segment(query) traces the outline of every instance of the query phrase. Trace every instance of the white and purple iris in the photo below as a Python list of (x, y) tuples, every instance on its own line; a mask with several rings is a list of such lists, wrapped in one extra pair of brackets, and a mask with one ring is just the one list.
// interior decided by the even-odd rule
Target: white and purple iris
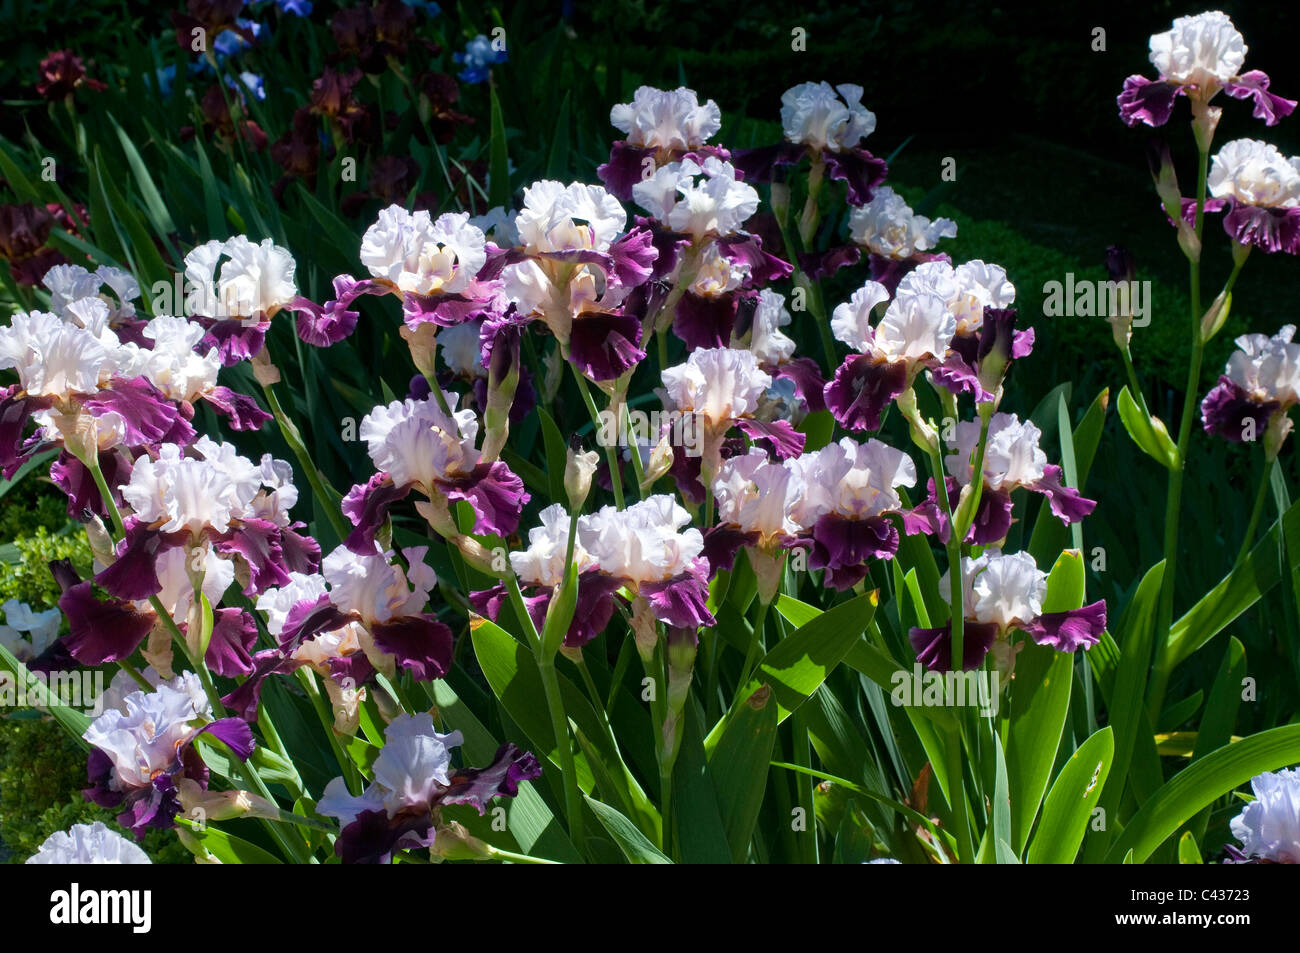
[(211, 240), (197, 247), (185, 256), (186, 310), (207, 332), (202, 342), (207, 346), (216, 347), (223, 366), (230, 366), (251, 358), (262, 351), (271, 320), (281, 310), (312, 312), (317, 306), (298, 295), (295, 279), (296, 263), (290, 252), (266, 239), (257, 244), (241, 234), (225, 241)]
[[(1031, 421), (1022, 421), (1014, 414), (996, 413), (990, 418), (983, 463), (983, 485), (977, 510), (964, 542), (982, 545), (1000, 544), (1006, 537), (1012, 523), (1012, 491), (1019, 488), (1029, 489), (1045, 496), (1051, 512), (1066, 524), (1077, 523), (1095, 509), (1095, 501), (1085, 499), (1073, 488), (1063, 485), (1063, 472), (1059, 466), (1049, 464), (1040, 446), (1041, 432)], [(951, 455), (946, 458), (945, 465), (950, 475), (946, 480), (951, 507), (957, 507), (962, 488), (971, 483), (976, 450), (980, 439), (981, 426), (978, 421), (962, 421), (956, 424)], [(928, 500), (918, 506), (914, 516), (945, 542), (950, 530), (930, 480)]]
[[(623, 307), (631, 291), (646, 282), (659, 255), (648, 228), (638, 227), (624, 233), (627, 217), (619, 201), (600, 186), (542, 180), (524, 189), (524, 206), (514, 221), (521, 245), (493, 258), (483, 277), (500, 277), (506, 299), (513, 304), (519, 320), (542, 320), (558, 340), (569, 360), (594, 382), (617, 379), (646, 356), (641, 347), (641, 320)], [(485, 348), (491, 329), (484, 327)]]
[(424, 562), (427, 546), (402, 549), (406, 570), (391, 551), (360, 555), (341, 545), (322, 560), (320, 575), (293, 575), (281, 589), (268, 590), (258, 601), (258, 608), (267, 614), (268, 631), (279, 641), (277, 647), (256, 654), (253, 674), (222, 702), (248, 719), (255, 718), (262, 682), (270, 675), (292, 672), (304, 663), (326, 677), (338, 724), (355, 728), (360, 688), (376, 671), (393, 678), (399, 669), (422, 681), (441, 677), (450, 669), (453, 646), (452, 630), (428, 610), (429, 595), (438, 583), (435, 571)]
[(891, 559), (896, 552), (901, 538), (892, 516), (901, 521), (907, 533), (916, 532), (897, 488), (914, 486), (917, 478), (914, 462), (903, 452), (872, 438), (861, 444), (846, 437), (813, 453), (804, 454), (788, 463), (801, 479), (803, 492), (790, 508), (790, 519), (802, 529), (797, 543), (809, 550), (809, 568), (824, 570), (824, 585), (840, 590), (852, 587), (866, 577), (869, 559)]
[[(0, 327), (0, 368), (14, 368), (18, 384), (0, 390), (0, 475), (10, 478), (27, 459), (51, 445), (64, 449), (52, 469), (53, 480), (69, 494), (69, 513), (79, 516), (85, 508), (104, 516), (107, 512), (85, 462), (96, 456), (111, 488), (130, 474), (132, 450), (155, 449), (166, 443), (184, 447), (196, 436), (183, 409), (170, 401), (140, 371), (141, 356), (149, 354), (133, 344), (123, 345), (109, 325), (110, 311), (104, 300), (92, 295), (65, 306), (66, 318), (46, 312), (16, 313), (7, 327)], [(38, 426), (33, 436), (23, 437), (29, 420)]]
[[(540, 525), (529, 530), (527, 549), (509, 554), (511, 567), (524, 593), (525, 605), (538, 631), (544, 626), (548, 607), (566, 572), (571, 517), (563, 505), (557, 503), (544, 508), (539, 515)], [(564, 638), (564, 646), (576, 649), (598, 636), (609, 623), (615, 610), (614, 594), (623, 584), (621, 580), (600, 571), (596, 560), (584, 545), (584, 524), (580, 521), (571, 561), (577, 570), (578, 586), (574, 615)], [(470, 593), (470, 601), (476, 612), (496, 621), (507, 594), (504, 584), (489, 589)]]
[(1212, 198), (1206, 202), (1205, 209), (1214, 212), (1226, 207), (1224, 230), (1239, 244), (1257, 247), (1267, 253), (1281, 251), (1291, 254), (1300, 254), (1300, 157), (1287, 158), (1271, 144), (1251, 139), (1240, 139), (1226, 143), (1212, 158), (1206, 185)]
[[(849, 430), (874, 431), (880, 428), (885, 410), (891, 402), (906, 390), (922, 367), (936, 368), (941, 364), (956, 333), (956, 320), (944, 298), (927, 290), (915, 289), (901, 284), (893, 301), (883, 283), (868, 281), (832, 312), (831, 329), (835, 338), (854, 350), (823, 389), (825, 404), (840, 424)], [(875, 307), (889, 301), (884, 316), (875, 327), (870, 322)]]
[(358, 435), (367, 442), (369, 454), (379, 472), (366, 483), (355, 485), (343, 500), (343, 510), (357, 529), (348, 537), (347, 546), (360, 555), (376, 551), (375, 537), (387, 518), (388, 509), (415, 490), (425, 496), (436, 527), (456, 533), (448, 508), (458, 500), (469, 501), (476, 515), (475, 533), (507, 536), (516, 529), (522, 508), (529, 498), (522, 481), (502, 462), (485, 463), (476, 445), (479, 423), (472, 409), (455, 410), (460, 395), (444, 391), (449, 416), (435, 399), (397, 401), (376, 408), (362, 420)]
[(82, 865), (151, 864), (151, 860), (140, 847), (110, 829), (101, 821), (96, 821), (91, 824), (75, 824), (67, 831), (59, 831), (49, 836), (39, 847), (36, 854), (26, 860), (26, 864)]
[(16, 599), (9, 599), (0, 606), (4, 621), (0, 625), (0, 644), (19, 661), (26, 664), (40, 657), (57, 640), (62, 620), (62, 614), (58, 608), (38, 612)]
[(519, 783), (541, 777), (541, 766), (535, 756), (507, 742), (498, 749), (490, 766), (479, 769), (452, 766), (452, 750), (464, 744), (461, 732), (438, 733), (429, 714), (399, 715), (385, 728), (385, 743), (373, 767), (373, 780), (360, 796), (351, 795), (343, 778), (331, 780), (317, 806), (318, 814), (339, 819), (341, 831), (334, 850), (344, 863), (387, 864), (395, 851), (433, 846), (440, 825), (442, 806), (470, 805), (482, 815), (492, 798), (516, 796)]
[[(1018, 630), (1030, 635), (1036, 642), (1066, 653), (1096, 645), (1106, 625), (1106, 606), (1102, 600), (1078, 609), (1056, 612), (1043, 612), (1043, 602), (1047, 594), (1047, 574), (1040, 571), (1029, 553), (1003, 554), (997, 549), (989, 549), (976, 558), (962, 558), (963, 616), (963, 670), (977, 669), (997, 642), (1008, 647), (1010, 632)], [(919, 661), (931, 670), (946, 672), (952, 670), (951, 621), (938, 628), (912, 628), (908, 636)], [(951, 572), (940, 578), (939, 591), (946, 601), (951, 598)]]
[(1231, 833), (1243, 845), (1239, 849), (1230, 845), (1226, 849), (1231, 863), (1249, 863), (1300, 864), (1300, 768), (1260, 774), (1252, 779), (1251, 784), (1255, 797), (1230, 824)]
[(410, 211), (393, 204), (380, 212), (376, 221), (363, 235), (359, 258), (372, 277), (359, 280), (344, 274), (334, 279), (335, 297), (309, 319), (322, 347), (341, 340), (353, 331), (359, 314), (349, 308), (361, 294), (395, 294), (401, 299), (405, 324), (412, 330), (425, 323), (447, 328), (502, 311), (499, 282), (478, 280), (488, 260), (489, 248), (484, 232), (463, 212), (441, 214), (435, 219), (425, 210)]
[(1270, 78), (1260, 70), (1242, 71), (1247, 50), (1244, 40), (1227, 15), (1219, 10), (1177, 18), (1169, 31), (1152, 35), (1150, 39), (1150, 61), (1160, 76), (1154, 81), (1140, 75), (1128, 76), (1117, 100), (1121, 119), (1128, 125), (1162, 126), (1170, 120), (1176, 96), (1187, 96), (1195, 109), (1204, 109), (1221, 89), (1235, 99), (1253, 99), (1253, 115), (1271, 126), (1292, 112), (1297, 103), (1269, 92)]
[(117, 561), (96, 576), (97, 583), (119, 599), (145, 599), (163, 589), (157, 573), (157, 558), (168, 549), (182, 547), (191, 554), (210, 547), (223, 557), (236, 560), (247, 595), (256, 595), (272, 585), (283, 585), (290, 571), (313, 572), (318, 564), (320, 551), (315, 541), (296, 532), (303, 527), (287, 514), (298, 498), (289, 465), (265, 455), (257, 464), (239, 455), (233, 446), (200, 437), (185, 451), (175, 445), (162, 445), (157, 458), (142, 457), (136, 461), (129, 481), (121, 486), (123, 499), (130, 509), (125, 521), (125, 538), (117, 545)]
[[(565, 637), (565, 645), (574, 649), (588, 643), (603, 631), (615, 611), (615, 595), (622, 589), (633, 602), (634, 612), (646, 613), (668, 626), (690, 630), (715, 623), (707, 607), (710, 569), (701, 532), (690, 526), (691, 516), (672, 496), (651, 496), (622, 510), (609, 505), (578, 519), (573, 558), (579, 574), (576, 612)], [(510, 555), (512, 566), (521, 584), (532, 590), (524, 601), (538, 628), (545, 622), (546, 609), (565, 571), (570, 518), (562, 506), (554, 504), (541, 512), (542, 525), (530, 531), (528, 550)], [(504, 586), (470, 594), (475, 610), (495, 620), (506, 595)]]
[(632, 187), (633, 197), (652, 216), (648, 222), (660, 251), (652, 277), (666, 283), (685, 283), (685, 288), (671, 316), (673, 332), (691, 348), (724, 346), (755, 305), (759, 287), (791, 275), (791, 265), (763, 250), (761, 239), (742, 228), (758, 209), (759, 198), (755, 188), (738, 178), (737, 171), (730, 163), (712, 155), (699, 159), (693, 154), (665, 165)]
[(1296, 327), (1288, 325), (1271, 337), (1261, 334), (1244, 335), (1235, 340), (1238, 348), (1230, 357), (1218, 383), (1202, 401), (1201, 408), (1204, 430), (1233, 442), (1253, 441), (1267, 435), (1266, 444), (1271, 460), (1293, 427), (1288, 415), (1291, 408), (1300, 402), (1300, 344), (1293, 342)]
[(957, 224), (948, 218), (931, 219), (914, 213), (901, 196), (888, 186), (880, 186), (869, 202), (851, 212), (849, 223), (850, 235), (854, 244), (866, 250), (873, 279), (881, 283), (893, 294), (902, 276), (922, 261), (946, 260), (947, 256), (931, 253), (941, 239), (957, 237)]
[(764, 371), (753, 351), (722, 347), (697, 349), (691, 352), (686, 362), (663, 370), (662, 379), (670, 409), (694, 418), (702, 438), (699, 457), (682, 457), (682, 465), (693, 471), (696, 464), (705, 487), (709, 484), (721, 463), (724, 441), (731, 428), (737, 428), (753, 439), (767, 441), (777, 455), (784, 458), (798, 454), (804, 446), (804, 435), (795, 431), (789, 420), (762, 421), (755, 416), (761, 400), (772, 383), (772, 376)]
[(123, 700), (125, 710), (109, 709), (93, 721), (82, 736), (92, 745), (87, 769), (91, 786), (83, 792), (88, 800), (105, 807), (123, 807), (116, 820), (140, 837), (149, 828), (170, 828), (181, 807), (176, 783), (186, 778), (206, 788), (207, 770), (192, 742), (204, 732), (222, 741), (241, 761), (251, 754), (255, 743), (248, 724), (239, 718), (211, 719), (211, 709), (197, 675), (187, 672), (149, 693), (134, 691)]
[(712, 99), (700, 104), (696, 92), (682, 86), (674, 90), (662, 90), (642, 85), (636, 90), (630, 103), (618, 104), (611, 108), (610, 123), (626, 135), (625, 139), (614, 142), (608, 162), (597, 169), (597, 174), (610, 192), (622, 201), (631, 201), (635, 184), (643, 180), (657, 168), (691, 155), (701, 158), (712, 155), (725, 159), (729, 154), (722, 147), (705, 145), (721, 129), (721, 111)]
[(804, 83), (789, 89), (782, 96), (781, 120), (785, 141), (779, 145), (735, 152), (735, 162), (749, 180), (772, 181), (775, 167), (792, 165), (809, 155), (817, 167), (823, 167), (832, 179), (845, 181), (849, 205), (860, 206), (870, 201), (875, 191), (885, 180), (887, 165), (858, 144), (876, 128), (875, 116), (860, 103), (864, 89), (856, 84), (843, 84), (833, 87), (824, 81)]

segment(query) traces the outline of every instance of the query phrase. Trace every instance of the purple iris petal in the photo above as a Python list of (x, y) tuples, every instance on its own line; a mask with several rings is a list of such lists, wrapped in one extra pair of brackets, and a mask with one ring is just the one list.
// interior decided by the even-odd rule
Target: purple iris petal
[(432, 323), (440, 327), (454, 327), (483, 316), (495, 314), (495, 306), (492, 299), (478, 299), (456, 294), (430, 295), (406, 294), (403, 298), (403, 321), (412, 330), (425, 323)]
[(256, 745), (249, 724), (241, 718), (228, 717), (213, 721), (204, 727), (199, 733), (208, 733), (224, 743), (239, 760), (244, 761), (251, 755)]
[(272, 419), (272, 415), (261, 409), (254, 397), (238, 393), (225, 386), (217, 386), (209, 392), (202, 395), (203, 399), (228, 418), (231, 428), (236, 431), (255, 431), (260, 429), (264, 423)]
[(1183, 95), (1182, 88), (1160, 81), (1154, 81), (1139, 75), (1131, 75), (1124, 82), (1122, 91), (1117, 98), (1121, 119), (1131, 128), (1142, 122), (1153, 127), (1162, 126), (1168, 122), (1172, 113), (1175, 95)]
[(391, 820), (385, 810), (365, 810), (357, 814), (356, 818), (342, 829), (335, 845), (335, 852), (345, 864), (387, 864), (396, 850), (430, 846), (434, 835), (431, 816), (427, 811), (419, 814), (400, 813)]
[(151, 828), (166, 830), (174, 826), (174, 818), (182, 810), (171, 775), (164, 774), (157, 777), (149, 787), (132, 792), (126, 799), (128, 808), (116, 817), (118, 823), (131, 829), (138, 840)]
[(680, 298), (674, 310), (672, 329), (675, 335), (685, 343), (689, 349), (726, 347), (731, 338), (736, 321), (737, 297), (733, 294), (723, 294), (715, 296), (699, 296), (687, 290)]
[[(144, 377), (130, 379), (114, 378), (109, 386), (83, 402), (83, 408), (96, 418), (112, 412), (121, 417), (125, 425), (124, 445), (133, 447), (156, 444), (168, 436), (176, 437), (175, 429), (180, 415), (176, 405), (171, 402)], [(189, 440), (180, 441), (186, 443), (193, 439), (193, 432), (186, 423), (182, 429), (189, 431)]]
[(717, 238), (717, 246), (722, 255), (737, 265), (747, 265), (750, 270), (749, 283), (754, 286), (764, 285), (787, 278), (793, 273), (793, 266), (782, 259), (765, 251), (760, 238), (755, 235), (740, 233), (736, 235)]
[[(295, 324), (298, 336), (304, 342), (315, 347), (328, 347), (345, 339), (354, 332), (360, 313), (349, 309), (336, 298), (321, 306), (302, 296), (297, 296), (286, 305), (286, 309), (295, 312), (297, 316)], [(336, 290), (339, 283), (336, 278)]]
[(885, 409), (907, 387), (906, 366), (901, 363), (879, 362), (867, 355), (850, 355), (836, 371), (833, 379), (826, 384), (823, 393), (826, 406), (839, 424), (849, 430), (875, 431), (880, 428)]
[(129, 658), (152, 629), (157, 617), (152, 611), (140, 611), (132, 602), (120, 599), (99, 599), (94, 596), (90, 581), (82, 581), (65, 589), (57, 604), (69, 620), (70, 632), (62, 641), (69, 654), (80, 663), (88, 667)]
[(269, 588), (287, 585), (290, 580), (281, 543), (280, 527), (272, 521), (247, 517), (234, 525), (225, 533), (215, 539), (213, 547), (220, 555), (241, 557), (249, 570), (249, 582), (244, 591), (244, 595), (249, 596), (260, 594)]
[(346, 613), (330, 602), (328, 594), (322, 594), (314, 601), (303, 601), (292, 606), (287, 614), (279, 638), (281, 650), (290, 655), (303, 643), (311, 640), (322, 633), (334, 631), (359, 618), (353, 613)]
[(201, 342), (203, 349), (217, 348), (221, 364), (228, 367), (249, 359), (261, 351), (264, 345), (266, 332), (269, 327), (269, 321), (255, 321), (239, 318), (228, 319), (194, 318), (208, 330)]
[(387, 654), (395, 656), (399, 667), (410, 672), (417, 681), (429, 681), (444, 676), (451, 666), (454, 642), (451, 629), (429, 613), (413, 616), (398, 617), (370, 626), (375, 646)]
[(792, 359), (776, 366), (768, 366), (763, 368), (775, 378), (786, 378), (794, 383), (796, 393), (806, 404), (810, 412), (825, 410), (824, 390), (826, 383), (821, 377), (820, 369), (815, 360), (809, 357), (801, 357)]
[(1300, 254), (1300, 207), (1284, 208), (1265, 208), (1230, 201), (1231, 207), (1223, 221), (1225, 231), (1237, 242), (1258, 247), (1269, 253), (1283, 251), (1289, 254)]
[(989, 354), (995, 354), (1003, 363), (1028, 356), (1032, 351), (1034, 340), (1034, 330), (1030, 328), (1018, 332), (1015, 326), (1018, 311), (1013, 308), (1003, 309), (985, 308), (979, 339), (977, 359), (982, 362)]
[[(477, 591), (469, 593), (469, 603), (476, 613), (495, 622), (499, 619), (501, 609), (508, 601), (508, 593), (502, 583), (485, 590)], [(524, 602), (528, 612), (539, 633), (544, 625), (547, 608), (551, 595), (550, 590), (545, 590), (533, 595), (523, 594)]]
[(341, 657), (336, 656), (328, 659), (330, 678), (342, 686), (354, 688), (363, 684), (371, 677), (375, 670), (366, 655), (362, 652), (356, 652), (350, 655)]
[(261, 688), (266, 678), (273, 674), (290, 673), (303, 663), (286, 656), (281, 650), (272, 649), (261, 652), (252, 657), (253, 668), (249, 676), (236, 688), (220, 700), (226, 708), (247, 721), (256, 720)]
[(162, 552), (183, 544), (189, 538), (186, 532), (166, 533), (153, 529), (133, 518), (129, 518), (126, 523), (124, 539), (117, 544), (116, 561), (95, 577), (95, 582), (111, 594), (121, 599), (142, 600), (159, 592), (162, 587), (156, 573), (156, 562)]
[[(1188, 224), (1194, 226), (1197, 206), (1197, 199), (1183, 197), (1180, 201), (1181, 216)], [(1203, 214), (1208, 214), (1220, 212), (1228, 205), (1227, 201), (1223, 199), (1206, 198), (1202, 207)], [(1177, 225), (1166, 213), (1165, 218), (1172, 225)], [(1131, 278), (1118, 280), (1133, 280)]]
[(850, 205), (858, 206), (865, 205), (886, 179), (888, 168), (885, 161), (874, 156), (865, 149), (853, 148), (839, 153), (823, 152), (822, 156), (829, 176), (833, 179), (845, 181), (847, 186), (847, 200)]
[(1061, 467), (1053, 465), (1046, 465), (1043, 478), (1029, 488), (1046, 496), (1052, 512), (1066, 524), (1079, 522), (1096, 508), (1096, 502), (1082, 497), (1076, 489), (1063, 485)]
[[(646, 178), (645, 171), (647, 167), (645, 159), (654, 155), (653, 150), (632, 146), (622, 140), (612, 143), (609, 161), (599, 166), (595, 172), (610, 193), (623, 202), (631, 202), (633, 186)], [(653, 174), (655, 167), (653, 161), (648, 165), (649, 171)]]
[(52, 398), (40, 397), (14, 397), (17, 387), (6, 391), (0, 390), (5, 395), (0, 404), (0, 473), (8, 480), (30, 456), (33, 449), (23, 446), (22, 434), (28, 420), (33, 412), (47, 408), (52, 404)]
[[(918, 660), (930, 671), (947, 672), (952, 670), (951, 622), (937, 628), (912, 628), (909, 633), (909, 639)], [(981, 623), (965, 620), (963, 627), (963, 669), (968, 671), (979, 668), (997, 636), (997, 626), (992, 623)]]
[(341, 510), (356, 527), (344, 543), (349, 550), (360, 555), (374, 554), (377, 550), (375, 536), (386, 520), (389, 507), (407, 496), (410, 492), (411, 486), (395, 486), (387, 473), (374, 474), (367, 483), (355, 485), (341, 501)]
[(511, 743), (505, 743), (498, 749), (490, 765), (482, 769), (462, 769), (452, 776), (449, 787), (436, 799), (441, 804), (473, 806), (481, 816), (485, 814), (488, 801), (497, 796), (513, 797), (517, 795), (519, 783), (534, 780), (541, 776), (542, 770), (537, 758), (530, 752), (522, 751)]
[(651, 277), (659, 252), (654, 244), (652, 231), (645, 227), (636, 227), (613, 244), (608, 251), (611, 263), (609, 275), (617, 284), (629, 288), (641, 285)]
[(486, 246), (487, 257), (483, 266), (476, 276), (476, 280), (481, 282), (494, 280), (500, 277), (502, 272), (507, 266), (520, 263), (528, 259), (528, 255), (521, 247), (513, 247), (501, 248), (489, 242)]
[(795, 430), (790, 421), (782, 419), (765, 421), (749, 418), (742, 418), (735, 421), (736, 426), (753, 439), (767, 441), (778, 458), (786, 459), (798, 456), (803, 450), (806, 440), (806, 435)]
[(904, 531), (907, 535), (930, 535), (938, 537), (945, 543), (948, 535), (948, 526), (946, 517), (933, 496), (933, 482), (932, 478), (929, 482), (931, 497), (910, 510), (902, 511)]
[[(977, 402), (985, 402), (992, 399), (992, 395), (987, 394), (981, 385), (978, 370), (954, 347), (944, 358), (943, 362), (934, 367), (932, 371), (934, 382), (956, 395), (972, 393)], [(954, 346), (959, 339), (954, 337)]]
[[(70, 518), (79, 520), (86, 510), (106, 519), (108, 514), (94, 479), (90, 472), (78, 459), (64, 450), (50, 466), (50, 479), (68, 496), (67, 511)], [(129, 481), (132, 465), (123, 455), (111, 450), (99, 452), (99, 466), (116, 503), (120, 506), (122, 502), (120, 487)]]
[(733, 150), (732, 163), (735, 168), (742, 173), (745, 181), (771, 182), (776, 176), (776, 168), (791, 165), (799, 162), (808, 152), (801, 144), (782, 142), (776, 145), (749, 149)]
[(899, 540), (898, 530), (890, 520), (882, 516), (854, 519), (832, 514), (826, 514), (818, 518), (811, 531), (812, 548), (808, 564), (811, 569), (825, 569), (825, 585), (840, 590), (848, 589), (866, 576), (868, 559), (891, 559), (897, 551)]
[(464, 500), (470, 503), (476, 515), (474, 532), (479, 535), (494, 534), (505, 537), (516, 531), (523, 507), (531, 497), (525, 490), (522, 479), (512, 472), (504, 462), (498, 461), (491, 464), (480, 464), (470, 477), (455, 484), (443, 484), (442, 489), (449, 500)]
[(1225, 375), (1220, 377), (1219, 382), (1202, 401), (1201, 408), (1204, 430), (1232, 442), (1242, 442), (1250, 432), (1257, 440), (1267, 428), (1269, 419), (1280, 409), (1280, 402), (1272, 401), (1262, 404), (1251, 400), (1244, 389)]
[(817, 280), (831, 276), (840, 269), (857, 263), (861, 257), (861, 250), (855, 245), (846, 245), (821, 252), (801, 253), (798, 256), (799, 267), (810, 279)]
[(1106, 628), (1107, 615), (1105, 601), (1099, 601), (1078, 609), (1043, 614), (1025, 629), (1038, 644), (1050, 646), (1061, 652), (1073, 652), (1082, 647), (1088, 647), (1098, 643), (1100, 635)]
[(641, 336), (641, 323), (635, 316), (618, 312), (600, 312), (576, 318), (571, 324), (570, 359), (585, 376), (594, 381), (615, 380), (644, 359), (647, 353), (639, 347)]
[(746, 532), (734, 526), (720, 524), (707, 529), (704, 534), (704, 546), (702, 554), (709, 564), (711, 575), (721, 570), (732, 570), (737, 555), (741, 547), (757, 543), (760, 535), (756, 532)]
[[(619, 581), (596, 570), (590, 570), (580, 575), (574, 614), (564, 639), (564, 644), (571, 648), (579, 648), (599, 636), (608, 625), (616, 609), (615, 594), (620, 586)], [(544, 625), (545, 605), (542, 609)]]
[(687, 572), (666, 580), (640, 585), (638, 591), (649, 603), (657, 619), (671, 626), (693, 629), (702, 625), (715, 625), (715, 619), (707, 608), (708, 594), (708, 561), (700, 558)]
[(119, 806), (124, 799), (124, 793), (111, 785), (116, 775), (114, 763), (107, 753), (98, 748), (91, 748), (88, 755), (87, 772), (89, 786), (81, 792), (87, 800), (102, 807), (111, 808)]
[(655, 279), (666, 279), (676, 268), (681, 251), (692, 243), (691, 235), (670, 231), (653, 219), (634, 215), (634, 221), (637, 227), (649, 230), (658, 255), (654, 262), (651, 277)]
[(979, 504), (965, 541), (983, 546), (998, 543), (1005, 539), (1012, 525), (1013, 504), (1009, 493), (1006, 489), (995, 490), (985, 485), (981, 493)]
[(280, 543), (284, 566), (291, 572), (311, 574), (318, 570), (320, 563), (320, 545), (314, 538), (298, 533), (298, 529), (305, 528), (303, 523), (294, 523), (289, 526), (280, 528)]
[(1271, 126), (1276, 125), (1282, 118), (1291, 114), (1297, 105), (1296, 101), (1286, 99), (1268, 91), (1270, 79), (1262, 70), (1252, 70), (1226, 82), (1223, 87), (1230, 97), (1241, 99), (1254, 98), (1253, 117), (1265, 120), (1266, 125)]
[(237, 608), (218, 608), (214, 614), (214, 623), (208, 648), (205, 655), (205, 662), (210, 670), (223, 677), (245, 676), (253, 672), (254, 666), (250, 653), (258, 638), (258, 629), (255, 621), (249, 613)]

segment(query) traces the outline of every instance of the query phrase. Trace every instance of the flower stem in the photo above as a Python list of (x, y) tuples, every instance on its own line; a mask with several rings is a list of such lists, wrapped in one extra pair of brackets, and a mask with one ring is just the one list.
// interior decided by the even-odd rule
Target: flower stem
[(950, 667), (954, 671), (961, 671), (964, 667), (964, 604), (964, 580), (961, 559), (961, 542), (953, 518), (953, 513), (945, 480), (940, 448), (937, 443), (929, 448), (930, 465), (935, 484), (935, 492), (949, 527), (949, 536), (946, 547), (949, 570), (951, 629)]
[(1186, 463), (1186, 457), (1200, 378), (1205, 343), (1201, 327), (1202, 312), (1201, 299), (1200, 241), (1203, 229), (1203, 216), (1206, 197), (1209, 154), (1208, 144), (1201, 148), (1198, 143), (1199, 154), (1197, 199), (1195, 226), (1197, 245), (1196, 254), (1189, 257), (1190, 310), (1192, 345), (1187, 382), (1179, 425), (1175, 466), (1170, 472), (1166, 504), (1164, 543), (1164, 567), (1156, 633), (1157, 642), (1156, 657), (1148, 692), (1148, 709), (1154, 719), (1161, 710), (1170, 674), (1168, 652), (1169, 634), (1172, 628), (1174, 593), (1176, 579), (1182, 490)]
[(339, 506), (340, 495), (330, 486), (313, 461), (304, 443), (300, 432), (281, 406), (271, 385), (263, 385), (263, 392), (284, 438), (295, 456), (324, 512), (340, 541), (345, 540), (352, 531)]
[(582, 802), (577, 780), (574, 756), (569, 741), (569, 731), (553, 657), (549, 658), (538, 657), (538, 664), (543, 685), (558, 757), (560, 761), (570, 838), (579, 852), (584, 848), (583, 831)]
[(497, 848), (487, 845), (487, 851), (489, 859), (518, 864), (545, 865), (557, 865), (558, 861), (534, 857)]
[(1234, 563), (1234, 569), (1243, 563), (1250, 551), (1261, 518), (1266, 504), (1270, 482), (1271, 461), (1266, 461), (1259, 483), (1252, 510), (1238, 555)]
[(616, 442), (600, 441), (599, 437), (601, 429), (600, 414), (595, 404), (585, 377), (571, 362), (569, 365), (592, 422), (598, 442), (602, 442), (609, 468), (612, 488), (617, 508), (621, 510), (625, 508), (621, 470), (617, 452)]
[(314, 673), (306, 667), (298, 668), (298, 678), (313, 706), (350, 792), (355, 796), (360, 795), (365, 786), (364, 781), (352, 759), (346, 754), (336, 734), (329, 710), (316, 682)]

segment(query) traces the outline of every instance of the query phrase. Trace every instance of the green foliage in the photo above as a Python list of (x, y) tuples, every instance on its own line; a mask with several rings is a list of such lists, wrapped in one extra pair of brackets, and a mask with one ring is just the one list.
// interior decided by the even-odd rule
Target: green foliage
[[(129, 836), (114, 820), (114, 812), (85, 801), (80, 792), (86, 784), (84, 752), (60, 726), (50, 718), (0, 717), (0, 858), (6, 850), (8, 863), (21, 863), (36, 852), (42, 842), (53, 832), (64, 831), (75, 824), (100, 821)], [(141, 845), (156, 863), (187, 863), (191, 858), (171, 832), (151, 831)]]
[[(54, 535), (42, 524), (31, 535), (19, 536), (8, 545), (0, 548), (0, 602), (13, 597), (37, 609), (52, 607), (58, 602), (60, 591), (48, 569), (48, 562), (57, 559), (69, 559), (84, 578), (90, 574), (92, 561), (89, 545), (84, 533), (79, 530)], [(6, 515), (12, 514), (13, 510), (8, 509)]]

